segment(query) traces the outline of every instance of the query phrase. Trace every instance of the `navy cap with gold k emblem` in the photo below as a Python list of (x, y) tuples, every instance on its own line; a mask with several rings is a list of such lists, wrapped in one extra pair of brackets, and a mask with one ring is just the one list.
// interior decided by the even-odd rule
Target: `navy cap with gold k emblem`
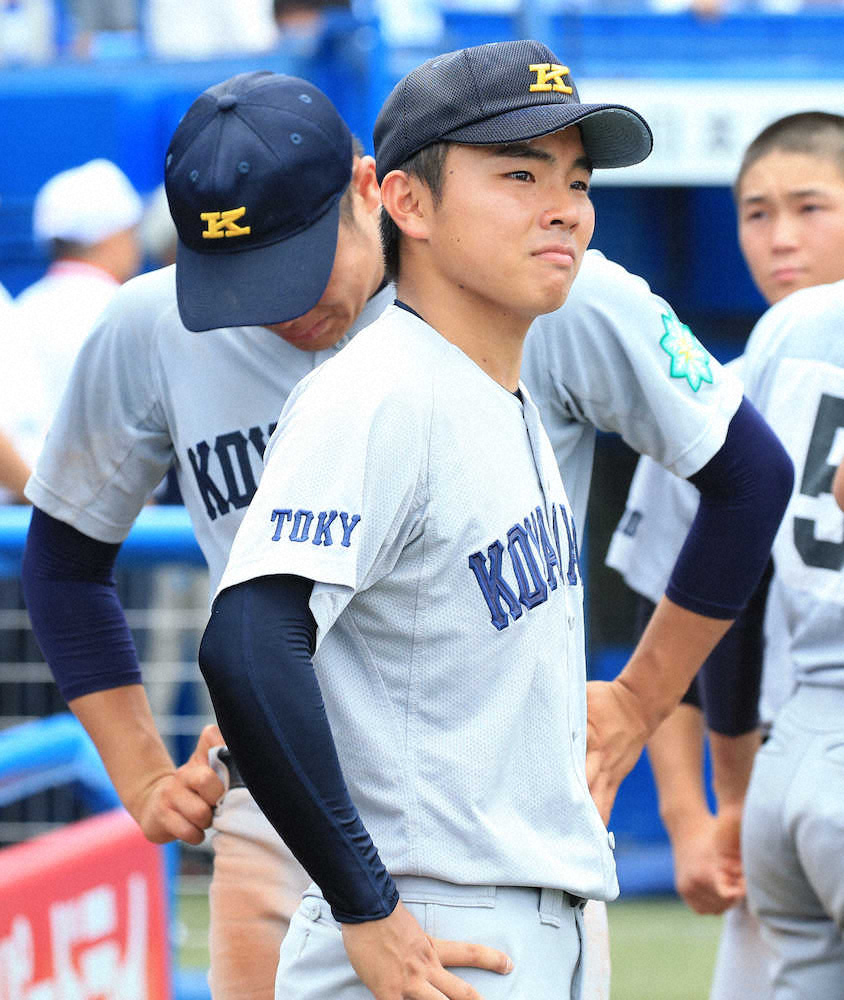
[(336, 251), (340, 199), (351, 178), (353, 154), (351, 134), (330, 100), (311, 84), (299, 78), (264, 71), (241, 74), (205, 90), (192, 105), (175, 131), (165, 159), (165, 188), (179, 238), (176, 268), (179, 313), (186, 328), (197, 331), (233, 326), (274, 324), (300, 316), (316, 305), (328, 282)]
[(652, 149), (652, 135), (646, 122), (637, 112), (621, 105), (581, 103), (568, 67), (546, 46), (532, 39), (484, 44), (432, 58), (407, 74), (389, 94), (373, 127), (378, 181), (424, 147), (440, 141), (482, 145), (529, 140), (575, 124), (580, 126), (584, 147), (595, 168), (629, 166), (646, 158)]

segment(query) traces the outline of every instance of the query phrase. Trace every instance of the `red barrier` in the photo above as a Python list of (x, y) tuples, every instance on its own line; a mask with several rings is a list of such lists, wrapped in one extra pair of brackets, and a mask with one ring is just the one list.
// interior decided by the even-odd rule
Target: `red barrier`
[(80, 822), (25, 843), (0, 850), (0, 1000), (170, 1000), (169, 947), (167, 938), (166, 893), (162, 851), (145, 840), (132, 818), (120, 809)]

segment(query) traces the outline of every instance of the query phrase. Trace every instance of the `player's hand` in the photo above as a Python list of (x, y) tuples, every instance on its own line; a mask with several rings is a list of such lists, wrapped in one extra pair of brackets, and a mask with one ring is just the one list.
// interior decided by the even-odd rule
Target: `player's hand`
[(604, 822), (608, 823), (613, 804), (619, 785), (635, 764), (641, 754), (649, 733), (646, 720), (640, 709), (636, 696), (624, 685), (617, 680), (610, 682), (594, 681), (587, 683), (587, 739), (586, 772), (589, 789)]
[(223, 784), (208, 762), (208, 751), (213, 747), (225, 744), (222, 735), (217, 725), (206, 725), (202, 731), (196, 746), (189, 759), (181, 766), (173, 771), (155, 776), (145, 788), (141, 802), (133, 804), (132, 813), (148, 840), (159, 844), (178, 839), (195, 846), (202, 842), (205, 830), (211, 824), (214, 807), (225, 791)]
[(720, 914), (736, 902), (735, 894), (722, 879), (721, 863), (717, 843), (717, 825), (715, 817), (709, 815), (701, 820), (699, 816), (691, 828), (687, 827), (672, 836), (672, 846), (676, 887), (679, 895), (691, 909), (700, 914)]
[(342, 928), (344, 946), (355, 972), (377, 1000), (470, 1000), (482, 1000), (481, 995), (466, 982), (448, 971), (444, 966), (481, 968), (501, 974), (510, 972), (513, 964), (503, 952), (481, 945), (430, 938), (400, 901), (388, 918), (359, 924), (343, 923)]

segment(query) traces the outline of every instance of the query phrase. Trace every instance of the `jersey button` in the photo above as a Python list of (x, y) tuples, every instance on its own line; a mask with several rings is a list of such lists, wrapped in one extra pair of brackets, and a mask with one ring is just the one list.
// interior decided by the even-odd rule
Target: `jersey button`
[(576, 625), (576, 617), (573, 615), (569, 615), (567, 621), (568, 626), (569, 630), (574, 630)]
[(614, 851), (615, 847), (615, 837), (613, 831), (608, 831), (608, 842), (610, 849)]

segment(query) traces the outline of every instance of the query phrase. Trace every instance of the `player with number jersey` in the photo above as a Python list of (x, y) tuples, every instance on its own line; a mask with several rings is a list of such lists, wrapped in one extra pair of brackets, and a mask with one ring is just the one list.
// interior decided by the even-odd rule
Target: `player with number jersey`
[(841, 749), (844, 738), (844, 663), (840, 654), (844, 611), (844, 516), (831, 495), (834, 474), (844, 455), (844, 345), (840, 334), (844, 315), (844, 281), (799, 291), (768, 311), (752, 333), (744, 360), (747, 388), (778, 433), (795, 464), (795, 488), (773, 548), (774, 580), (778, 585), (796, 691), (777, 715), (769, 736), (756, 755), (743, 821), (742, 848), (750, 909), (761, 922), (764, 939), (774, 953), (770, 971), (774, 999), (838, 996), (844, 977), (844, 866), (841, 845), (844, 834), (844, 778)]
[[(619, 680), (590, 689), (588, 765), (584, 650), (576, 526), (547, 437), (519, 373), (524, 338), (532, 318), (558, 309), (574, 279), (595, 221), (587, 193), (592, 166), (620, 166), (646, 156), (651, 141), (641, 120), (627, 108), (581, 105), (566, 68), (539, 42), (483, 45), (430, 60), (399, 82), (378, 117), (375, 134), (387, 271), (397, 275), (397, 302), (340, 354), (298, 385), (282, 413), (256, 495), (238, 531), (199, 655), (223, 732), (256, 799), (314, 879), (282, 945), (276, 996), (335, 997), (479, 996), (442, 968), (427, 934), (440, 932), (501, 947), (515, 960), (510, 977), (470, 971), (464, 977), (486, 996), (580, 997), (582, 898), (609, 899), (617, 890), (605, 818), (619, 781), (728, 624), (723, 599), (713, 615), (711, 580), (681, 562), (671, 583), (678, 603), (667, 598)], [(769, 480), (760, 493), (740, 489), (703, 510), (698, 528), (708, 535), (710, 517), (735, 541), (753, 524), (745, 554), (754, 568), (728, 600), (742, 600), (761, 571), (792, 477), (778, 445), (750, 406), (742, 402), (721, 449), (736, 460), (734, 426), (763, 447)], [(668, 314), (663, 347), (692, 392), (712, 379), (707, 356)], [(531, 75), (554, 68), (560, 86), (537, 86)], [(719, 462), (717, 455), (698, 475), (706, 489)], [(709, 559), (719, 580), (729, 546)]]
[[(121, 289), (84, 348), (28, 493), (36, 505), (23, 571), (34, 627), (65, 696), (94, 739), (127, 806), (151, 839), (199, 841), (223, 788), (203, 762), (214, 733), (206, 734), (188, 765), (175, 769), (153, 724), (123, 613), (108, 580), (117, 549), (151, 491), (172, 462), (215, 588), (234, 535), (262, 472), (261, 456), (285, 398), (298, 380), (334, 354), (393, 299), (394, 289), (384, 284), (377, 230), (378, 199), (373, 160), (349, 153), (345, 128), (320, 93), (301, 81), (269, 74), (250, 74), (210, 89), (196, 104), (211, 126), (236, 125), (253, 88), (276, 88), (298, 108), (327, 116), (317, 133), (326, 139), (316, 155), (324, 179), (330, 164), (334, 187), (315, 190), (309, 179), (310, 149), (269, 118), (251, 128), (285, 156), (261, 159), (236, 131), (223, 130), (218, 156), (238, 169), (216, 179), (202, 177), (202, 204), (196, 205), (197, 173), (208, 156), (199, 132), (195, 152), (177, 183), (171, 173), (167, 183), (174, 217), (193, 254), (213, 255), (213, 275), (179, 265), (136, 278)], [(583, 524), (595, 428), (619, 431), (627, 441), (686, 476), (713, 462), (729, 436), (743, 436), (736, 416), (742, 388), (695, 343), (696, 367), (676, 377), (661, 339), (680, 321), (644, 283), (593, 251), (587, 251), (566, 307), (534, 324), (525, 348), (526, 381), (540, 403), (559, 464), (570, 487), (575, 523)], [(215, 1000), (270, 993), (278, 946), (303, 875), (243, 787), (232, 787), (214, 814), (215, 867), (211, 890), (211, 982)], [(310, 249), (320, 266), (303, 270), (301, 254), (281, 265), (264, 264), (259, 282), (235, 267), (251, 234), (193, 240), (210, 225), (196, 222), (206, 209), (215, 209), (213, 233), (246, 228), (243, 219), (224, 222), (221, 207), (246, 202), (249, 219), (266, 191), (278, 202), (280, 185), (289, 202), (310, 216), (281, 220), (274, 236), (286, 244), (291, 227), (306, 235), (341, 194), (337, 243)], [(705, 493), (731, 474), (722, 466), (702, 486)], [(196, 119), (189, 113), (173, 137), (185, 138)], [(264, 255), (272, 244), (264, 232), (254, 234)], [(229, 185), (255, 180), (252, 195)], [(285, 319), (309, 304), (317, 303), (297, 318)], [(593, 995), (608, 995), (605, 982)]]
[[(780, 119), (763, 130), (746, 150), (735, 186), (740, 246), (755, 282), (769, 304), (780, 301), (794, 290), (844, 278), (844, 117), (822, 112), (803, 112)], [(667, 730), (649, 750), (660, 791), (661, 809), (672, 840), (678, 889), (689, 904), (700, 912), (719, 912), (732, 903), (725, 919), (711, 993), (712, 1000), (741, 1000), (750, 991), (761, 992), (769, 956), (757, 925), (743, 903), (734, 904), (743, 891), (740, 880), (727, 891), (715, 885), (722, 862), (712, 844), (729, 842), (723, 828), (737, 826), (734, 817), (716, 821), (710, 816), (701, 785), (700, 749), (702, 742), (700, 713), (691, 704), (676, 712), (674, 734)], [(776, 577), (755, 595), (749, 610), (716, 651), (716, 663), (706, 667), (700, 677), (707, 718), (718, 740), (719, 733), (746, 734), (750, 754), (755, 746), (757, 720), (766, 729), (794, 689), (794, 671), (789, 655), (781, 581)], [(691, 522), (698, 499), (694, 490), (643, 456), (636, 469), (623, 518), (612, 539), (606, 562), (620, 571), (639, 596), (642, 620), (647, 620), (647, 605), (657, 600)], [(750, 678), (760, 670), (765, 649), (758, 712), (752, 698), (736, 698), (734, 689), (712, 674), (741, 666), (741, 678)], [(740, 811), (740, 801), (726, 813)]]

